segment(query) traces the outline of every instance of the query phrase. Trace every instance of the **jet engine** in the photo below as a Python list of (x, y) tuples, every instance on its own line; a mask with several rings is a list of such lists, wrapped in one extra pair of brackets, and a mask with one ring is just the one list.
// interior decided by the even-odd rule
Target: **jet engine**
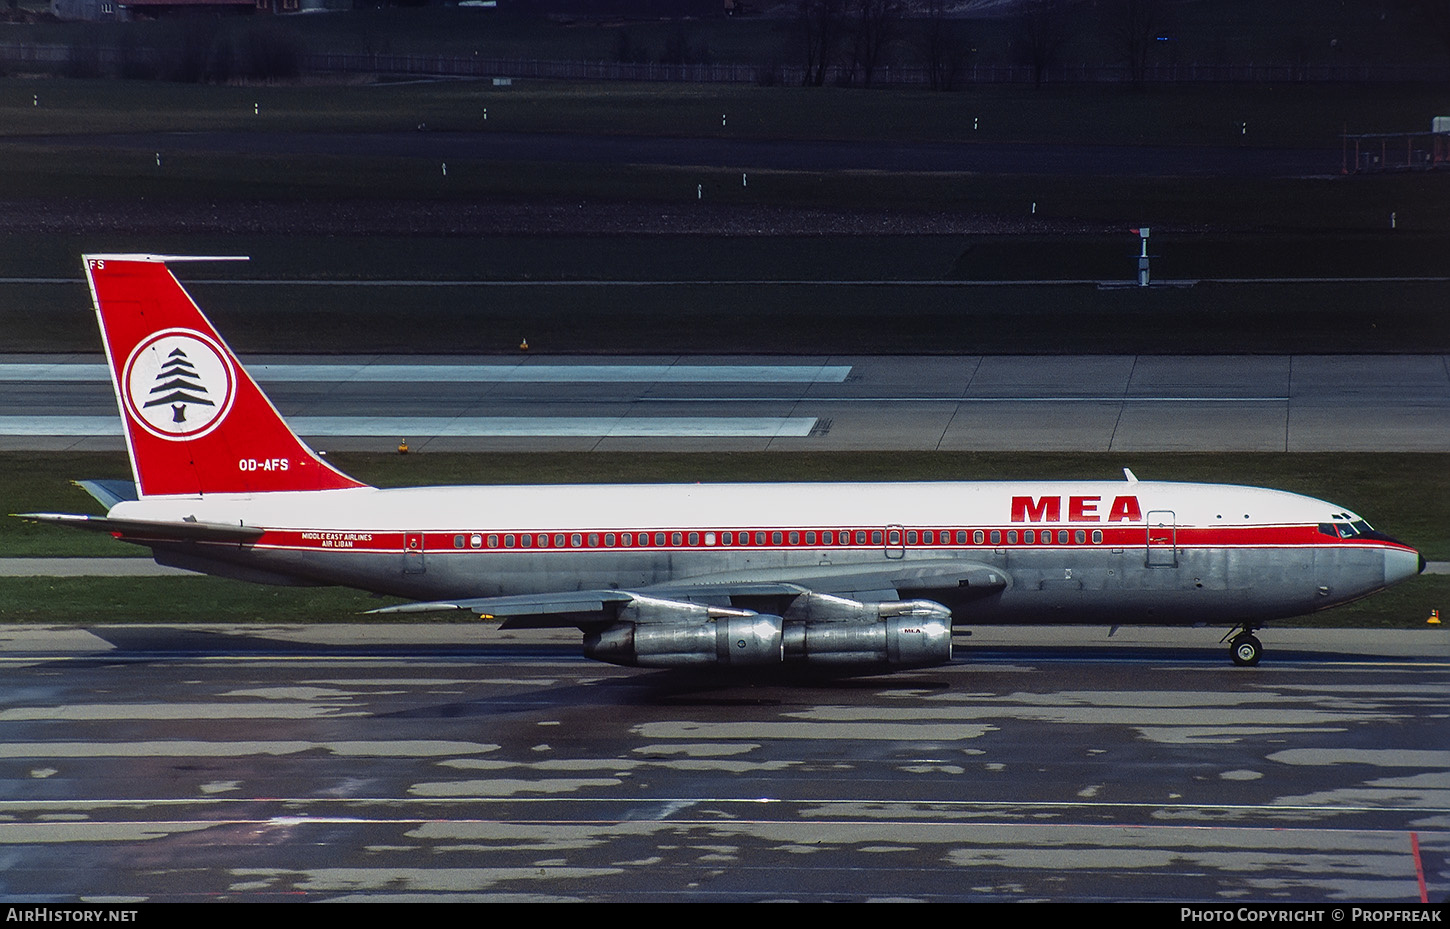
[(620, 609), (619, 622), (584, 636), (585, 656), (618, 665), (669, 668), (713, 665), (736, 667), (803, 665), (841, 669), (864, 667), (908, 668), (941, 665), (952, 659), (951, 616), (949, 609), (932, 601), (917, 600), (855, 605), (848, 618), (800, 620), (746, 610), (640, 598)]

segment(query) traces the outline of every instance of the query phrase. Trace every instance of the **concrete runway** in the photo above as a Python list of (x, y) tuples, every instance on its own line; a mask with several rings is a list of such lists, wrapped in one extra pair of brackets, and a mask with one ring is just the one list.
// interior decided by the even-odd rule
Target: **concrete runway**
[(1269, 630), (1263, 667), (1232, 669), (1214, 630), (989, 628), (960, 643), (959, 662), (938, 670), (830, 683), (712, 681), (586, 663), (570, 634), (505, 634), (462, 625), (364, 626), (0, 627), (0, 891), (11, 905), (86, 899), (247, 901), (584, 900), (1133, 900), (1225, 903), (1441, 903), (1450, 892), (1450, 739), (1443, 699), (1450, 681), (1450, 642), (1443, 631)]
[[(1289, 451), (1450, 451), (1450, 360), (1440, 355), (1356, 356), (1093, 356), (648, 357), (599, 359), (568, 357), (265, 357), (244, 359), (282, 412), (318, 448), (344, 450), (392, 450), (401, 438), (418, 450), (836, 450)], [(100, 356), (0, 355), (0, 449), (120, 449), (119, 420)]]

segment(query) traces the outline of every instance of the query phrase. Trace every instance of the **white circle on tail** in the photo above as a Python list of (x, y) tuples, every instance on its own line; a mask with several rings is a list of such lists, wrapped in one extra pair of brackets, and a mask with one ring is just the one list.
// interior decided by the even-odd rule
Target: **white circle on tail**
[(154, 333), (139, 343), (132, 351), (123, 368), (121, 392), (130, 417), (150, 434), (166, 440), (187, 441), (207, 435), (223, 421), (232, 406), (236, 392), (236, 374), (225, 351), (214, 339), (197, 331), (186, 329), (170, 329)]

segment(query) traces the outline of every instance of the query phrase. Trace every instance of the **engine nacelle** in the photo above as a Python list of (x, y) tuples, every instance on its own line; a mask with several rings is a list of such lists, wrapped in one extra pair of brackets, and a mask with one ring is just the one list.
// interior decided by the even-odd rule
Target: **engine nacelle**
[(618, 623), (601, 631), (585, 634), (584, 656), (620, 665), (668, 668), (715, 664), (726, 666), (779, 665), (783, 656), (783, 620), (778, 616), (750, 613), (745, 615), (725, 615), (705, 622), (651, 623)]
[(894, 668), (927, 667), (948, 663), (952, 656), (952, 625), (950, 609), (931, 601), (913, 600), (872, 605), (878, 608), (878, 622), (809, 622), (786, 626), (785, 655), (787, 661), (834, 667), (855, 666), (884, 666)]
[(854, 605), (847, 620), (787, 621), (776, 615), (639, 598), (620, 610), (620, 622), (584, 636), (585, 657), (620, 665), (667, 668), (709, 665), (744, 667), (795, 664), (841, 669), (860, 667), (910, 668), (935, 666), (952, 660), (951, 612), (940, 604), (923, 600)]

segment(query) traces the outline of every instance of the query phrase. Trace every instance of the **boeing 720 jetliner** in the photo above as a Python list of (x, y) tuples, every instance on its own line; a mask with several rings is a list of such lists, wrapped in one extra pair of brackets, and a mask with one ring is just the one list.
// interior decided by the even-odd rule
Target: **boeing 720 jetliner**
[(135, 478), (134, 492), (83, 482), (110, 509), (105, 517), (28, 513), (25, 518), (100, 531), (149, 548), (159, 563), (227, 577), (277, 584), (340, 585), (422, 601), (391, 610), (463, 609), (511, 627), (579, 627), (588, 657), (633, 667), (794, 666), (851, 672), (934, 666), (951, 660), (953, 626), (988, 623), (1232, 624), (1231, 655), (1237, 664), (1257, 664), (1262, 649), (1253, 631), (1269, 620), (1313, 612), (1365, 596), (1422, 571), (1420, 555), (1340, 506), (1304, 496), (1252, 487), (1139, 481), (1125, 468), (1123, 481), (792, 484), (496, 486), (380, 489), (363, 484), (329, 465), (294, 434), (166, 265), (186, 259), (147, 255), (93, 255), (84, 257)]

